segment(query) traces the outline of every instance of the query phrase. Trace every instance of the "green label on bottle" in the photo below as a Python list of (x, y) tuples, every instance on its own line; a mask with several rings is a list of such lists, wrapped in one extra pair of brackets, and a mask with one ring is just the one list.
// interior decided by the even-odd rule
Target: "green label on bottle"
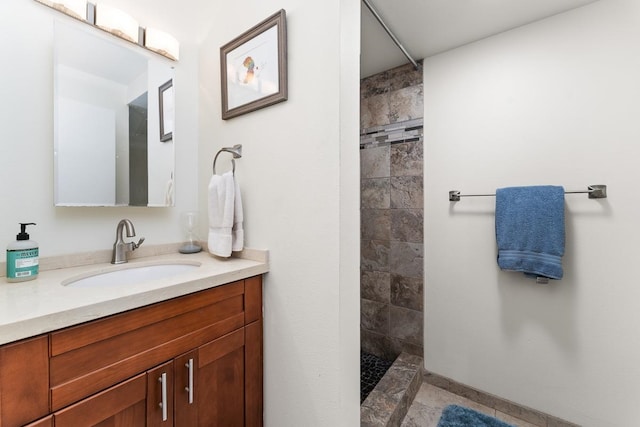
[(6, 274), (7, 278), (19, 278), (32, 277), (37, 275), (39, 270), (39, 251), (38, 247), (33, 249), (21, 250), (7, 250), (7, 262), (6, 266), (7, 270)]

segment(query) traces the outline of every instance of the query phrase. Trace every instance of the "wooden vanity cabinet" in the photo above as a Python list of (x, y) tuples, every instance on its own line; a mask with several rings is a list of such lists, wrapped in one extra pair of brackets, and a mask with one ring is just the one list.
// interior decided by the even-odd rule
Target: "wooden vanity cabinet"
[(245, 336), (243, 328), (200, 347), (196, 350), (176, 358), (147, 372), (147, 427), (156, 426), (245, 426), (245, 392), (244, 388), (245, 374)]
[(53, 421), (53, 417), (54, 416), (50, 415), (49, 416), (29, 424), (24, 427), (54, 427)]
[(0, 346), (0, 426), (20, 426), (47, 415), (49, 411), (48, 386), (48, 337), (45, 335)]
[(119, 384), (70, 406), (54, 413), (54, 427), (105, 426), (124, 427), (145, 426), (146, 412), (146, 377), (144, 373)]
[[(28, 400), (34, 409), (28, 409), (29, 418), (18, 418), (19, 412), (7, 408), (19, 408), (29, 399), (22, 394), (22, 402), (15, 399), (6, 404), (4, 389), (0, 389), (1, 413), (0, 427), (21, 425), (46, 416), (28, 427), (62, 427), (95, 426), (105, 427), (174, 426), (262, 426), (262, 278), (257, 276), (54, 332), (29, 345), (40, 345), (49, 356), (42, 365), (45, 388), (31, 392), (45, 399), (44, 403)], [(17, 363), (21, 357), (9, 345), (0, 347), (0, 356), (4, 365), (8, 353)]]
[[(68, 329), (51, 334), (51, 393), (55, 427), (109, 425), (127, 427), (148, 426), (262, 426), (262, 277), (254, 277)], [(94, 392), (98, 393), (65, 407), (69, 403)], [(71, 419), (71, 413), (93, 418)]]

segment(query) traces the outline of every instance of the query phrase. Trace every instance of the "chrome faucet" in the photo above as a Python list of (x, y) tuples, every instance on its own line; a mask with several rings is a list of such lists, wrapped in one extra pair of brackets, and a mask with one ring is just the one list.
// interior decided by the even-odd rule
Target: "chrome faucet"
[(116, 233), (116, 240), (113, 246), (112, 258), (111, 263), (116, 264), (127, 263), (127, 258), (126, 253), (133, 251), (139, 247), (144, 241), (144, 237), (140, 238), (137, 243), (131, 242), (125, 243), (123, 239), (123, 229), (126, 228), (126, 233), (127, 237), (135, 237), (135, 229), (132, 223), (129, 219), (123, 219), (118, 222)]

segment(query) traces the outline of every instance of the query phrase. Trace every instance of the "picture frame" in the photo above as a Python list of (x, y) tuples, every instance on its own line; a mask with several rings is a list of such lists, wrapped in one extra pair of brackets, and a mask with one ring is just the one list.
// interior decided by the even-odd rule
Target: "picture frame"
[(172, 140), (174, 128), (175, 107), (175, 103), (173, 85), (173, 79), (170, 79), (159, 87), (159, 116), (160, 142), (166, 142)]
[(287, 48), (286, 11), (282, 9), (253, 27), (220, 48), (221, 79), (222, 119), (226, 120), (241, 115), (288, 100), (287, 71)]

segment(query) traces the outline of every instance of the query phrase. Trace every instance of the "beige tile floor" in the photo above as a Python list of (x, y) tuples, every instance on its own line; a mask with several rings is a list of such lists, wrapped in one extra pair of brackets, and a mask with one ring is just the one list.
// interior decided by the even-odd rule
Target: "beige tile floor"
[(423, 383), (400, 427), (437, 427), (438, 422), (443, 409), (450, 404), (454, 404), (467, 407), (475, 410), (495, 417), (517, 427), (538, 427), (533, 424), (527, 422), (500, 412), (493, 409), (429, 384)]

